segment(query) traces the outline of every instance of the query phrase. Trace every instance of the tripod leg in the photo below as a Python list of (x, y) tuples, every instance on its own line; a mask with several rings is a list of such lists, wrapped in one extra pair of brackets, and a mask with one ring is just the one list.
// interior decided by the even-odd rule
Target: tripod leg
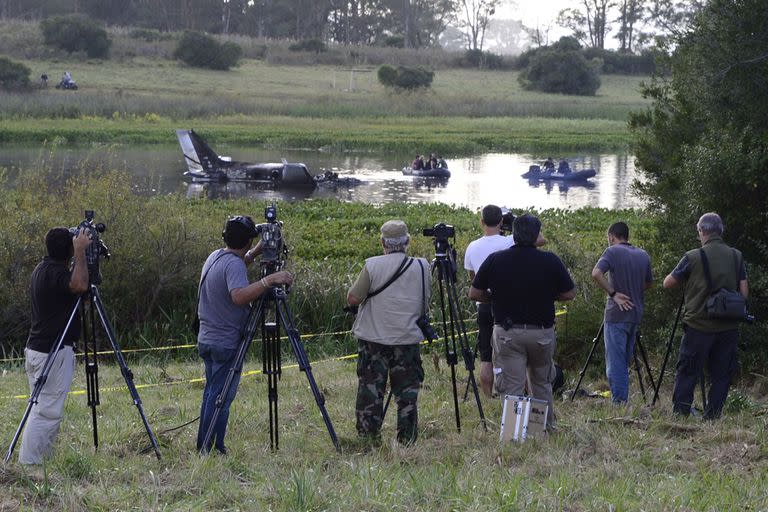
[(579, 389), (587, 369), (591, 361), (597, 345), (600, 339), (604, 332), (605, 323), (601, 323), (601, 325), (596, 335), (593, 340), (593, 344), (591, 348), (586, 361), (582, 369), (579, 374), (579, 379), (576, 386), (573, 391), (569, 400), (573, 401)]
[(677, 326), (679, 322), (684, 302), (684, 296), (683, 296), (680, 303), (673, 326), (667, 345), (665, 355), (663, 359), (663, 363), (657, 380), (651, 405), (654, 406), (658, 398), (659, 390), (661, 386), (665, 369), (669, 358)]
[(451, 369), (451, 379), (454, 402), (454, 408), (457, 431), (461, 432), (461, 425), (459, 408), (457, 387), (455, 367), (458, 362), (456, 351), (455, 325), (452, 319), (450, 311), (446, 313), (444, 281), (445, 276), (450, 270), (445, 270), (446, 260), (443, 258), (437, 258), (435, 266), (437, 273), (439, 288), (440, 307), (441, 311), (443, 326), (443, 333), (445, 346), (446, 360)]
[(329, 415), (325, 406), (325, 398), (319, 389), (311, 370), (311, 365), (298, 331), (294, 326), (293, 319), (283, 296), (279, 294), (276, 298), (276, 308), (279, 319), (287, 335), (298, 364), (300, 371), (304, 372), (331, 439), (337, 451), (341, 453), (341, 448), (335, 431)]
[(639, 348), (641, 358), (643, 362), (646, 371), (649, 384), (652, 389), (655, 389), (655, 383), (645, 349), (641, 341), (641, 335), (638, 329), (636, 340), (636, 346), (638, 350)]
[[(88, 309), (89, 315), (86, 315), (86, 302), (83, 300), (82, 309), (82, 316), (83, 328), (82, 332), (83, 344), (83, 351), (85, 358), (86, 381), (87, 395), (87, 404), (91, 409), (94, 449), (98, 451), (98, 432), (97, 413), (96, 408), (100, 403), (99, 394), (97, 354), (98, 350), (95, 332), (95, 312), (92, 304)], [(88, 325), (90, 319), (90, 336)]]
[(642, 377), (639, 358), (636, 350), (634, 356), (635, 367), (638, 379), (638, 382), (644, 402), (646, 399), (645, 388)]
[(143, 409), (142, 403), (133, 381), (133, 374), (126, 364), (107, 316), (97, 288), (93, 283), (90, 287), (91, 299), (92, 303), (91, 307), (95, 307), (99, 316), (106, 335), (111, 345), (125, 381), (134, 403), (138, 411), (156, 455), (160, 460), (160, 453), (157, 440), (149, 424)]
[(33, 406), (37, 404), (41, 392), (47, 380), (56, 357), (70, 328), (78, 310), (82, 303), (83, 299), (82, 294), (77, 300), (69, 316), (66, 326), (49, 352), (40, 374), (36, 380), (32, 391), (28, 400), (25, 411), (14, 435), (4, 458), (4, 462), (9, 462), (13, 454), (15, 447), (29, 417)]
[[(246, 321), (246, 326), (242, 337), (232, 366), (230, 367), (221, 392), (218, 396), (215, 403), (215, 407), (202, 443), (200, 447), (200, 453), (204, 455), (209, 452), (216, 424), (222, 408), (228, 396), (236, 374), (241, 372), (245, 356), (258, 326), (262, 320), (262, 316), (264, 304), (264, 297), (252, 306)], [(200, 422), (205, 421), (201, 416)]]
[(278, 380), (280, 372), (279, 350), (280, 352), (278, 325), (273, 322), (264, 322), (262, 326), (263, 362), (263, 372), (267, 376), (268, 392), (270, 445), (272, 450), (279, 450), (278, 409)]
[(481, 400), (479, 394), (478, 386), (474, 374), (474, 367), (475, 355), (470, 348), (467, 335), (466, 326), (458, 306), (459, 302), (454, 279), (448, 280), (448, 291), (449, 307), (451, 311), (452, 322), (457, 325), (458, 337), (466, 369), (468, 373), (468, 387), (471, 386), (478, 409), (479, 416), (481, 420), (484, 430), (488, 431)]

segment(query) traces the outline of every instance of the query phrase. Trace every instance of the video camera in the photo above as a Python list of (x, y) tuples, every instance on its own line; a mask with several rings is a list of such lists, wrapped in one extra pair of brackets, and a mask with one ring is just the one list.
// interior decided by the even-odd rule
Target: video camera
[(84, 230), (90, 240), (90, 244), (86, 250), (86, 260), (89, 276), (89, 282), (96, 285), (100, 284), (102, 280), (100, 272), (99, 263), (101, 258), (108, 259), (111, 255), (108, 248), (100, 238), (99, 233), (105, 232), (107, 226), (103, 223), (94, 223), (94, 210), (85, 210), (84, 214), (85, 218), (78, 226), (69, 228), (69, 231), (74, 238), (80, 230)]
[(429, 236), (434, 237), (435, 255), (437, 259), (446, 259), (450, 264), (448, 269), (452, 274), (453, 279), (455, 280), (457, 267), (456, 260), (456, 252), (447, 238), (451, 237), (455, 238), (455, 231), (454, 226), (441, 222), (436, 224), (431, 228), (424, 228), (421, 233), (425, 236)]
[(513, 224), (516, 217), (507, 207), (501, 207), (502, 215), (502, 220), (500, 226), (502, 233), (512, 233), (513, 229)]
[(283, 241), (281, 230), (283, 223), (277, 220), (277, 208), (274, 204), (266, 207), (264, 215), (266, 222), (261, 224), (256, 225), (256, 231), (261, 237), (262, 248), (261, 261), (262, 265), (266, 264), (275, 267), (273, 270), (280, 270), (284, 257), (287, 253), (287, 248)]

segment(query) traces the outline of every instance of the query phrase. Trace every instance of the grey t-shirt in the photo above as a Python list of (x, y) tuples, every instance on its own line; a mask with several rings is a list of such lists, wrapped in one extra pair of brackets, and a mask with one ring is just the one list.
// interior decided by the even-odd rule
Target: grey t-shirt
[(249, 309), (248, 304), (240, 306), (233, 303), (230, 294), (232, 290), (245, 287), (249, 285), (246, 266), (243, 260), (237, 255), (233, 253), (224, 253), (225, 249), (220, 249), (210, 254), (202, 269), (201, 278), (208, 272), (200, 289), (200, 295), (198, 307), (198, 315), (200, 319), (200, 327), (198, 335), (198, 343), (203, 344), (217, 345), (223, 348), (236, 348), (239, 344), (242, 328), (246, 320)]
[(621, 311), (612, 298), (607, 299), (605, 310), (605, 322), (612, 323), (640, 323), (644, 309), (644, 299), (645, 285), (652, 282), (652, 274), (650, 258), (644, 250), (627, 243), (621, 243), (610, 246), (606, 249), (596, 265), (601, 272), (609, 272), (608, 280), (613, 289), (630, 297), (635, 307), (628, 311)]

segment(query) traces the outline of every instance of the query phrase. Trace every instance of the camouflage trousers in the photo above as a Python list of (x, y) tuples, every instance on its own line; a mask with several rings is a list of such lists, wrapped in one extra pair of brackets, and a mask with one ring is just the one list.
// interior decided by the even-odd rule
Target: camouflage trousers
[(359, 340), (357, 371), (359, 382), (356, 404), (357, 431), (360, 436), (378, 438), (384, 418), (384, 398), (388, 377), (397, 405), (397, 440), (405, 445), (416, 441), (418, 427), (417, 404), (418, 393), (424, 378), (419, 344), (392, 346)]

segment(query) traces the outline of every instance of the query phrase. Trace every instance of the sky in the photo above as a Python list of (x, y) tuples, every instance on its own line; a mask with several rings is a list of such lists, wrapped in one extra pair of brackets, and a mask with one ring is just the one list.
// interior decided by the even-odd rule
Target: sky
[(522, 20), (526, 26), (545, 25), (549, 20), (552, 24), (561, 10), (576, 4), (575, 0), (503, 0), (503, 4), (497, 9), (497, 13), (494, 17), (501, 18)]

